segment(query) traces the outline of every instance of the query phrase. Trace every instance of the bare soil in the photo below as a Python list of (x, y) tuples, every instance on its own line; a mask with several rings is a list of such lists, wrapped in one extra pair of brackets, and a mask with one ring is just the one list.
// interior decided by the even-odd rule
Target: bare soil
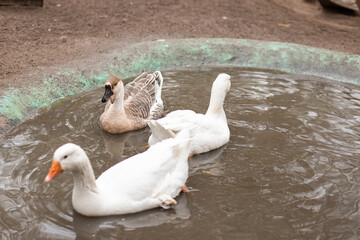
[(88, 58), (98, 53), (109, 52), (113, 49), (117, 49), (132, 43), (162, 39), (199, 38), (243, 38), (297, 43), (355, 54), (360, 54), (360, 14), (348, 11), (324, 10), (317, 1), (305, 0), (187, 0), (129, 0), (44, 0), (44, 7), (6, 6), (0, 7), (0, 88), (21, 84), (9, 79), (17, 75), (30, 72), (36, 68), (55, 66), (72, 60)]

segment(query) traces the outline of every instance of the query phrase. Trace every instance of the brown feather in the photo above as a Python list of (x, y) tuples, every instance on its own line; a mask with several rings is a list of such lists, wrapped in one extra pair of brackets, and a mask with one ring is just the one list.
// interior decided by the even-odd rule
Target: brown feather
[(144, 72), (138, 77), (133, 81), (125, 85), (124, 100), (124, 105), (125, 113), (131, 118), (136, 118), (138, 117), (144, 119), (148, 118), (151, 107), (154, 101), (155, 93), (155, 79), (154, 75)]

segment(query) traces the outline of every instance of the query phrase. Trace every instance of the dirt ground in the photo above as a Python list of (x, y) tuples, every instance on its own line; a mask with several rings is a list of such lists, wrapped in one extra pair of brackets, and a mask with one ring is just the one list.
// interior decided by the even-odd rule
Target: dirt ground
[(360, 14), (352, 12), (328, 10), (324, 11), (317, 1), (313, 0), (163, 0), (100, 0), (44, 0), (44, 7), (6, 6), (0, 6), (0, 88), (10, 87), (19, 83), (8, 80), (19, 74), (30, 72), (36, 68), (55, 66), (71, 60), (87, 58), (99, 53), (108, 52), (132, 43), (162, 39), (197, 38), (243, 38), (297, 43), (351, 53), (360, 54)]

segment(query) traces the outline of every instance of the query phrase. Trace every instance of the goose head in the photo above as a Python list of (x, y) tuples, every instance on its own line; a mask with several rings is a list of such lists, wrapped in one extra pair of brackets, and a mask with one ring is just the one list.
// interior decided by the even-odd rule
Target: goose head
[(52, 180), (55, 176), (64, 171), (70, 170), (74, 172), (74, 171), (78, 171), (89, 162), (86, 154), (84, 150), (79, 146), (75, 144), (71, 143), (66, 143), (68, 144), (63, 145), (56, 150), (53, 156), (52, 166), (51, 167), (48, 174), (45, 179), (45, 182), (48, 182)]
[(105, 102), (110, 98), (111, 103), (114, 103), (115, 99), (115, 95), (116, 96), (118, 92), (120, 92), (123, 85), (122, 81), (119, 77), (115, 76), (112, 76), (108, 78), (105, 84), (105, 92), (101, 101), (104, 102)]
[(219, 74), (213, 83), (212, 88), (212, 92), (216, 91), (217, 92), (224, 92), (225, 94), (230, 90), (231, 84), (231, 78), (228, 74), (224, 73), (220, 73), (222, 74)]
[(213, 83), (211, 93), (210, 101), (208, 109), (206, 115), (213, 115), (218, 116), (219, 114), (223, 116), (224, 120), (225, 118), (226, 120), (225, 115), (223, 108), (223, 104), (227, 93), (230, 89), (231, 85), (231, 80), (230, 82), (231, 77), (228, 74), (222, 73), (217, 76), (217, 77)]

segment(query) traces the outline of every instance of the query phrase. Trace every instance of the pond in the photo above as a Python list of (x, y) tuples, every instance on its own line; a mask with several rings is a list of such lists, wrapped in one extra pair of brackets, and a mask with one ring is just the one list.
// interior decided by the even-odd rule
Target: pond
[(163, 71), (164, 82), (163, 97), (166, 110), (191, 109), (204, 114), (208, 105), (212, 83), (219, 73), (224, 72), (232, 76), (232, 86), (226, 98), (224, 106), (231, 134), (230, 142), (221, 148), (210, 152), (192, 157), (189, 161), (189, 177), (186, 184), (196, 190), (189, 193), (182, 193), (177, 199), (178, 205), (168, 210), (156, 209), (131, 215), (93, 218), (84, 217), (73, 211), (71, 200), (73, 181), (71, 173), (61, 174), (48, 184), (43, 183), (51, 163), (52, 156), (57, 147), (67, 142), (72, 142), (81, 145), (88, 155), (97, 177), (104, 171), (118, 162), (135, 154), (145, 151), (150, 132), (149, 128), (120, 135), (111, 135), (102, 130), (98, 120), (104, 108), (100, 100), (104, 91), (103, 87), (97, 87), (87, 92), (66, 98), (41, 111), (32, 119), (27, 121), (0, 139), (0, 238), (32, 238), (70, 239), (78, 238), (117, 239), (312, 239), (356, 238), (360, 236), (360, 214), (359, 210), (360, 190), (360, 88), (354, 85), (308, 76), (255, 69), (196, 67), (173, 71)]

